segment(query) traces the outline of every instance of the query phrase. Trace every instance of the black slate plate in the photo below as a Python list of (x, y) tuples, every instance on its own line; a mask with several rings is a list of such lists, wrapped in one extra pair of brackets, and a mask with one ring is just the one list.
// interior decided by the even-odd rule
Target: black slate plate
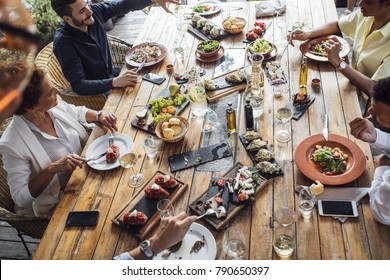
[[(198, 28), (194, 27), (190, 24), (187, 30), (199, 38), (205, 41), (212, 40), (218, 40), (230, 35), (230, 34), (223, 30), (221, 27), (217, 26), (217, 27), (221, 29), (220, 35), (217, 37), (213, 37), (209, 35), (203, 34)], [(215, 26), (216, 26), (213, 22), (212, 24)]]
[[(283, 170), (280, 170), (282, 171), (278, 174), (269, 174), (261, 172), (258, 172), (258, 174), (267, 179), (271, 179), (276, 177), (279, 176), (283, 175)], [(257, 163), (256, 159), (255, 161), (255, 156), (257, 152), (250, 151), (246, 150), (254, 165), (258, 164)], [(248, 145), (249, 144), (245, 139), (243, 135), (239, 135), (240, 140), (244, 146), (246, 148)], [(270, 162), (272, 163), (276, 163), (279, 167), (279, 165), (275, 159), (271, 159)]]
[(201, 148), (197, 150), (191, 151), (181, 154), (177, 154), (169, 157), (168, 160), (172, 173), (173, 172), (181, 170), (195, 166), (221, 158), (227, 157), (232, 155), (231, 149), (227, 142), (223, 142), (223, 143)]
[[(223, 191), (221, 195), (220, 196), (223, 200), (222, 205), (225, 209), (227, 214), (228, 210), (229, 204), (229, 192), (228, 188), (226, 184), (226, 178), (220, 177), (212, 177), (210, 181), (209, 186), (206, 197), (206, 201), (205, 202), (209, 199), (215, 196), (219, 192), (221, 188), (223, 188)], [(217, 180), (221, 180), (220, 179), (224, 180), (225, 182), (224, 186), (222, 187), (219, 187), (216, 182)], [(226, 218), (226, 216), (224, 217), (220, 217), (222, 218)], [(216, 216), (214, 213), (213, 216)]]
[(241, 84), (246, 83), (246, 80), (244, 80), (240, 83), (231, 83), (226, 81), (226, 76), (224, 76), (222, 77), (217, 79), (213, 79), (214, 85), (215, 83), (216, 90), (218, 90), (222, 89), (236, 86)]
[[(177, 84), (183, 84), (188, 82), (190, 80), (187, 78), (178, 78), (181, 77), (185, 74), (186, 74), (186, 72), (181, 75), (177, 73), (174, 73), (174, 78)], [(203, 68), (201, 68), (200, 76), (204, 76), (206, 74), (206, 70)]]
[[(146, 125), (146, 120), (145, 123), (140, 123), (138, 118), (136, 116), (131, 122), (131, 124), (132, 126), (152, 134), (155, 134), (155, 126), (150, 126)], [(179, 115), (189, 104), (190, 102), (188, 98), (179, 106), (176, 106), (176, 111), (175, 115)], [(169, 89), (167, 88), (165, 88), (154, 98), (157, 99), (161, 96), (165, 97), (169, 97), (170, 95)], [(150, 108), (149, 103), (147, 106), (148, 110)]]
[(315, 97), (311, 97), (311, 98), (310, 102), (302, 104), (294, 104), (293, 101), (289, 101), (287, 105), (285, 105), (293, 109), (293, 117), (291, 117), (295, 120), (299, 120), (301, 117), (311, 105), (315, 100)]
[[(155, 199), (150, 199), (148, 198), (144, 195), (138, 202), (129, 212), (131, 212), (135, 210), (139, 211), (144, 212), (149, 219), (158, 211), (157, 209), (157, 205), (159, 200)], [(119, 222), (119, 226), (129, 231), (130, 233), (135, 234), (139, 232), (140, 230), (144, 225), (139, 226), (135, 226), (127, 224), (120, 220)], [(177, 186), (173, 188), (165, 188), (169, 193), (171, 196), (175, 191), (175, 190), (181, 185), (177, 184)]]
[[(238, 199), (238, 195), (237, 191), (232, 192), (234, 193), (230, 193), (230, 201), (235, 204), (241, 205), (245, 205), (249, 206), (253, 205), (254, 201), (250, 200), (247, 200), (243, 202), (240, 202)], [(249, 170), (253, 172), (256, 171), (257, 171), (257, 169), (253, 167), (248, 167)], [(263, 176), (262, 177), (258, 171), (257, 174), (259, 174), (260, 178), (258, 179), (262, 181), (266, 180)], [(235, 184), (235, 180), (233, 183), (233, 187)], [(232, 178), (235, 179), (235, 178), (236, 177)]]
[[(268, 61), (264, 66), (264, 71), (266, 75), (267, 79), (269, 83), (269, 84), (274, 85), (283, 84), (287, 83), (287, 82), (284, 71), (282, 73), (282, 77), (280, 79), (274, 80), (271, 79), (271, 74), (270, 76), (268, 65), (267, 67)], [(275, 63), (273, 62), (268, 62), (271, 63)], [(279, 67), (281, 67), (280, 65), (279, 63)]]

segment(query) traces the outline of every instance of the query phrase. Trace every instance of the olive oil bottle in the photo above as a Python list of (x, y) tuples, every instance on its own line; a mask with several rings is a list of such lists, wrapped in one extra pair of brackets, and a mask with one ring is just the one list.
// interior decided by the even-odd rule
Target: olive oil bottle
[(229, 102), (228, 104), (228, 108), (226, 109), (227, 127), (229, 133), (235, 133), (236, 131), (236, 116), (235, 111), (232, 107), (232, 102)]
[(299, 87), (299, 93), (300, 97), (306, 96), (307, 94), (307, 81), (308, 73), (307, 58), (305, 57), (303, 57), (302, 62), (300, 68)]

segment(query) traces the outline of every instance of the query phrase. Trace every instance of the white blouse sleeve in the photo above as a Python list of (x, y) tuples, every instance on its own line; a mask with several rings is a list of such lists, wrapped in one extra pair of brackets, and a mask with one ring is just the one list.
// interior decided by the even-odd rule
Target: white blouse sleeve
[(376, 142), (369, 145), (387, 154), (390, 154), (390, 134), (382, 131), (378, 129), (376, 129), (377, 137)]
[(390, 166), (381, 166), (375, 169), (374, 179), (371, 185), (371, 188), (369, 193), (370, 197), (370, 204), (374, 218), (379, 222), (386, 225), (390, 225)]

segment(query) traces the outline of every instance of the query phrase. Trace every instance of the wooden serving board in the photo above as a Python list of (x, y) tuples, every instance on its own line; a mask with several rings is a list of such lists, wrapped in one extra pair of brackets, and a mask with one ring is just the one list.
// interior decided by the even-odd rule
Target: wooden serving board
[[(227, 216), (222, 218), (217, 218), (214, 216), (206, 216), (202, 218), (206, 221), (217, 230), (223, 229), (227, 224), (240, 210), (247, 205), (241, 204), (235, 204), (229, 201), (229, 207), (227, 212)], [(198, 215), (202, 215), (205, 211), (203, 206), (206, 200), (207, 196), (208, 190), (203, 193), (189, 205), (189, 208)], [(241, 162), (237, 162), (234, 166), (225, 173), (222, 177), (227, 178), (234, 178), (238, 170), (244, 166)], [(263, 178), (256, 190), (256, 194), (265, 186), (268, 181), (264, 178)]]
[[(157, 207), (158, 200), (148, 199), (144, 194), (144, 189), (154, 183), (154, 179), (159, 175), (165, 176), (167, 174), (161, 171), (157, 171), (149, 180), (144, 186), (140, 192), (135, 196), (112, 218), (112, 222), (120, 227), (125, 230), (133, 234), (140, 239), (144, 239), (148, 234), (160, 221), (160, 216), (158, 212)], [(135, 209), (144, 212), (149, 218), (146, 224), (142, 226), (133, 226), (123, 223), (123, 217), (126, 212), (131, 212)], [(188, 185), (179, 180), (175, 178), (178, 183), (178, 186), (172, 189), (166, 189), (170, 194), (169, 198), (172, 202), (176, 201), (179, 196), (185, 191)]]
[[(246, 88), (246, 82), (241, 84), (235, 85), (231, 87), (218, 90), (210, 91), (206, 91), (207, 99), (210, 102), (212, 102), (229, 94), (234, 92), (242, 90)], [(228, 75), (235, 72), (241, 68), (234, 70), (216, 77), (212, 78), (212, 80), (215, 80)]]

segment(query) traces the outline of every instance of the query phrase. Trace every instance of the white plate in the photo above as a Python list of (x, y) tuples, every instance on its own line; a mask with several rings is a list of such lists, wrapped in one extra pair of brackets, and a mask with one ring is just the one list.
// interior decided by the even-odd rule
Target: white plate
[[(90, 145), (87, 150), (86, 154), (86, 158), (88, 159), (98, 155), (104, 152), (109, 147), (108, 143), (108, 139), (111, 134), (107, 134), (94, 140)], [(114, 144), (118, 146), (120, 155), (123, 155), (132, 151), (134, 146), (132, 139), (128, 135), (120, 133), (114, 133)], [(110, 163), (110, 164), (106, 162), (106, 157), (104, 156), (95, 162), (88, 162), (88, 165), (92, 168), (98, 170), (108, 170), (116, 168), (120, 165), (119, 159), (114, 163)]]
[[(160, 253), (153, 259), (158, 260), (215, 260), (217, 251), (216, 242), (213, 236), (209, 230), (203, 226), (197, 223), (193, 223), (190, 227), (186, 235), (183, 240), (182, 245), (178, 251), (174, 253), (171, 253), (169, 257), (163, 258)], [(205, 245), (196, 253), (190, 253), (191, 249), (196, 241), (203, 239), (204, 236), (205, 241)]]
[(215, 1), (202, 1), (192, 7), (191, 6), (191, 11), (194, 12), (193, 8), (203, 5), (208, 5), (213, 6), (216, 8), (213, 10), (201, 13), (198, 13), (198, 14), (203, 16), (206, 15), (210, 15), (218, 13), (222, 8), (219, 4), (219, 2)]

